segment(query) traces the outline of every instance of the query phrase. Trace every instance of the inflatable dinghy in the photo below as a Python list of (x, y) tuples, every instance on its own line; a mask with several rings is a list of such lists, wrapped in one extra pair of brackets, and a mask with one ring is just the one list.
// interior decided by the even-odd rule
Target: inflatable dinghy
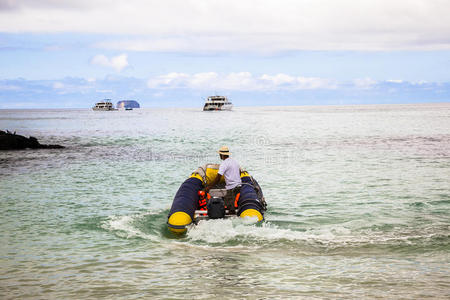
[(254, 218), (261, 222), (264, 218), (264, 213), (266, 209), (266, 203), (261, 189), (256, 180), (245, 171), (241, 170), (241, 179), (242, 183), (235, 189), (228, 191), (224, 188), (225, 184), (223, 177), (217, 186), (214, 186), (207, 194), (202, 190), (211, 183), (217, 175), (219, 166), (218, 164), (207, 164), (193, 172), (189, 178), (182, 183), (174, 198), (167, 222), (169, 230), (175, 233), (186, 233), (188, 224), (196, 224), (201, 220), (224, 218), (234, 217), (233, 216)]

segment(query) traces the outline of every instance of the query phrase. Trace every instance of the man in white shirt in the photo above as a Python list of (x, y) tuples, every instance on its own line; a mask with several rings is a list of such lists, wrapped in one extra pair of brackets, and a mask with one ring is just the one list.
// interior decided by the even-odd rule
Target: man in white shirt
[(214, 186), (219, 183), (222, 176), (226, 177), (225, 178), (226, 188), (228, 191), (233, 190), (240, 187), (241, 182), (240, 173), (240, 167), (237, 161), (229, 157), (231, 154), (227, 146), (224, 146), (219, 149), (218, 154), (219, 152), (220, 157), (223, 161), (220, 165), (217, 176), (205, 189), (206, 193)]

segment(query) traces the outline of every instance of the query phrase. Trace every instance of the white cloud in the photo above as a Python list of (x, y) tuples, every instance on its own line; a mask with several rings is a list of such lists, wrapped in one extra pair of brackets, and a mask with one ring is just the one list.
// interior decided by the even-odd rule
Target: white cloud
[(262, 51), (268, 52), (290, 50), (396, 50), (400, 49), (421, 50), (450, 49), (450, 2), (446, 0), (366, 0), (362, 1), (346, 0), (283, 0), (220, 0), (208, 1), (186, 0), (132, 0), (60, 1), (54, 0), (34, 1), (0, 1), (0, 32), (71, 32), (94, 33), (132, 36), (126, 39), (119, 38), (100, 42), (98, 46), (122, 50), (161, 51)]
[(400, 84), (404, 82), (403, 80), (399, 79), (391, 79), (387, 80), (387, 82), (392, 83)]
[(65, 86), (63, 83), (59, 82), (54, 82), (53, 85), (53, 89), (63, 89)]
[(68, 77), (60, 80), (54, 81), (42, 81), (43, 86), (44, 85), (48, 84), (57, 94), (61, 95), (78, 93), (85, 94), (93, 90), (95, 82), (86, 79), (76, 78), (72, 78)]
[(40, 1), (32, 0), (0, 0), (0, 10), (17, 10), (29, 8), (45, 8), (58, 9), (71, 8), (69, 9), (78, 8), (87, 8), (88, 0), (79, 0), (75, 1), (71, 0), (38, 0)]
[(13, 84), (6, 84), (0, 83), (0, 91), (17, 91), (21, 90), (21, 87), (19, 85)]
[(225, 74), (221, 74), (214, 72), (208, 72), (206, 73), (187, 74), (185, 73), (170, 73), (153, 77), (148, 80), (148, 87), (158, 89), (187, 88), (191, 89), (210, 90), (216, 89), (221, 90), (261, 91), (278, 90), (324, 89), (333, 89), (337, 87), (337, 83), (331, 80), (321, 78), (307, 77), (296, 77), (285, 74), (268, 75), (256, 76), (248, 72), (240, 72)]
[(111, 58), (106, 57), (105, 55), (100, 54), (95, 56), (91, 59), (91, 64), (106, 67), (110, 67), (114, 69), (119, 72), (121, 71), (128, 66), (129, 66), (128, 59), (126, 54), (122, 54)]
[(424, 80), (419, 80), (421, 81), (415, 81), (410, 84), (417, 85), (425, 85), (430, 83)]
[(377, 81), (370, 78), (361, 78), (359, 79), (355, 79), (353, 80), (353, 84), (356, 88), (363, 89), (369, 89), (376, 85), (378, 83)]
[(222, 78), (217, 82), (218, 86), (215, 88), (221, 88), (227, 90), (256, 90), (261, 89), (261, 85), (259, 81), (249, 72), (239, 72), (235, 73), (231, 73), (227, 75)]
[(280, 73), (272, 76), (264, 74), (260, 79), (267, 82), (271, 86), (275, 88), (280, 88), (287, 87), (285, 88), (304, 89), (319, 89), (317, 88), (333, 89), (337, 87), (337, 83), (332, 80), (322, 78), (312, 77), (296, 77)]
[(179, 73), (173, 72), (175, 73), (170, 73), (165, 75), (161, 75), (150, 79), (148, 81), (148, 87), (152, 88), (177, 87), (182, 87), (186, 85), (185, 80), (189, 79), (189, 75), (184, 73)]

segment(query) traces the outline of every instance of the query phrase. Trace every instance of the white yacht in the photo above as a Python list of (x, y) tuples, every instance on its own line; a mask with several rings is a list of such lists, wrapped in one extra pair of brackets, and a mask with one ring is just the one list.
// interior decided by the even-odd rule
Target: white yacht
[(104, 99), (103, 101), (99, 102), (98, 101), (92, 109), (95, 111), (109, 111), (118, 110), (116, 109), (115, 109), (111, 101), (111, 99)]
[(228, 99), (226, 96), (209, 96), (206, 101), (203, 108), (203, 111), (227, 110), (231, 110), (233, 106), (233, 105)]

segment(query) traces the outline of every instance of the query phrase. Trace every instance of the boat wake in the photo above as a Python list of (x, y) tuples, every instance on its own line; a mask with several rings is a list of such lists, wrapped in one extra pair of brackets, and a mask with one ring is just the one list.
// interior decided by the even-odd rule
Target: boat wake
[(403, 251), (413, 244), (417, 247), (429, 247), (430, 244), (445, 247), (449, 239), (449, 235), (445, 233), (441, 229), (433, 228), (426, 232), (408, 232), (400, 229), (388, 232), (382, 232), (375, 229), (367, 229), (363, 230), (343, 225), (332, 225), (319, 228), (311, 228), (302, 230), (287, 228), (269, 221), (258, 223), (252, 218), (232, 218), (200, 221), (197, 225), (190, 225), (186, 234), (179, 236), (172, 233), (166, 228), (167, 210), (139, 214), (120, 216), (111, 216), (101, 222), (100, 227), (120, 238), (127, 239), (142, 239), (164, 244), (179, 243), (189, 246), (199, 247), (227, 248), (236, 247), (259, 248), (269, 248), (283, 246), (305, 252), (327, 252), (332, 251), (337, 252), (360, 249), (365, 252), (372, 250), (376, 252), (387, 247), (396, 251)]
[(115, 215), (109, 217), (101, 223), (100, 227), (105, 230), (113, 233), (118, 237), (127, 239), (138, 238), (154, 241), (161, 241), (161, 227), (157, 225), (161, 222), (162, 212), (158, 211), (159, 212), (150, 212), (139, 214), (121, 216)]

